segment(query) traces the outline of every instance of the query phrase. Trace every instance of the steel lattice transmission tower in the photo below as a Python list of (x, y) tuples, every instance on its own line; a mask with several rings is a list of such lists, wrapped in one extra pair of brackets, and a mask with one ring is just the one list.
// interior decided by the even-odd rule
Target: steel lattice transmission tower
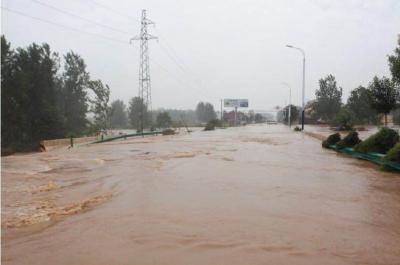
[(158, 38), (148, 33), (148, 25), (155, 23), (146, 17), (146, 10), (142, 10), (141, 24), (141, 28), (140, 35), (133, 38), (130, 40), (140, 40), (140, 55), (139, 78), (139, 88), (138, 95), (142, 100), (145, 106), (142, 109), (140, 115), (140, 123), (138, 127), (142, 132), (144, 128), (144, 120), (146, 119), (145, 115), (146, 109), (149, 110), (150, 120), (151, 118), (152, 105), (151, 98), (151, 85), (150, 74), (149, 59), (148, 40), (155, 39)]

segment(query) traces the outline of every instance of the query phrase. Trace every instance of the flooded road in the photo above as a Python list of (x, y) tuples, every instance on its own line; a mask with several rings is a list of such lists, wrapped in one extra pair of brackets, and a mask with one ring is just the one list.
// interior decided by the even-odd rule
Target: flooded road
[(400, 175), (380, 171), (370, 163), (349, 158), (331, 151), (322, 149), (320, 141), (278, 125), (262, 125), (171, 136), (162, 136), (131, 139), (34, 154), (2, 157), (2, 263), (7, 264), (83, 264), (87, 265), (134, 264), (199, 264), (375, 264), (400, 264)]

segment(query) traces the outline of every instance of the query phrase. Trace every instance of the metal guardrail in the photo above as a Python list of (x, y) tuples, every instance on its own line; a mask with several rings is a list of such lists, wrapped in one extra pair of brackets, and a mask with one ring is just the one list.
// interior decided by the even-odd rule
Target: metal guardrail
[(400, 163), (395, 162), (391, 161), (387, 161), (383, 159), (385, 155), (380, 153), (373, 152), (363, 153), (357, 152), (352, 148), (347, 147), (340, 149), (336, 148), (336, 145), (330, 145), (329, 148), (338, 152), (346, 154), (355, 158), (366, 160), (374, 163), (391, 169), (396, 171), (400, 171)]
[(146, 132), (130, 134), (118, 135), (118, 136), (101, 139), (90, 143), (91, 144), (102, 143), (116, 140), (121, 139), (125, 139), (129, 137), (134, 137), (150, 135), (157, 135), (163, 133), (160, 131), (156, 131), (152, 132)]

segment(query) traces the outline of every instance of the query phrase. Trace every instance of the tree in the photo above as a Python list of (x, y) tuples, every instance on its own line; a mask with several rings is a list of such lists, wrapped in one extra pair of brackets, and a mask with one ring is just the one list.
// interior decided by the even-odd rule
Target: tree
[(265, 121), (265, 119), (260, 113), (256, 113), (254, 117), (255, 124), (256, 123), (261, 123)]
[(199, 102), (196, 108), (196, 115), (199, 121), (204, 122), (208, 122), (214, 119), (216, 119), (216, 114), (214, 110), (214, 108), (212, 104), (207, 102)]
[(395, 108), (397, 96), (398, 94), (394, 87), (393, 82), (388, 78), (384, 77), (381, 79), (375, 76), (370, 84), (369, 83), (368, 89), (371, 96), (371, 107), (379, 113), (384, 114), (385, 120), (385, 126), (387, 126), (387, 114)]
[(283, 110), (283, 122), (287, 124), (289, 120), (289, 106), (290, 108), (290, 124), (292, 124), (298, 119), (299, 113), (299, 112), (296, 106), (292, 105), (287, 105)]
[(400, 85), (400, 34), (398, 37), (398, 44), (399, 46), (395, 49), (394, 53), (395, 54), (388, 57), (389, 65), (392, 76), (393, 81), (399, 85)]
[(195, 109), (197, 119), (200, 121), (204, 121), (205, 120), (204, 116), (205, 110), (205, 106), (203, 102), (199, 102), (196, 107), (196, 111)]
[(393, 110), (391, 114), (392, 114), (393, 119), (393, 123), (397, 125), (400, 125), (400, 109), (398, 108), (394, 110)]
[(65, 62), (63, 77), (62, 88), (60, 102), (61, 108), (63, 112), (65, 128), (68, 133), (74, 135), (74, 136), (82, 134), (88, 123), (86, 116), (88, 109), (88, 104), (87, 91), (89, 84), (89, 74), (86, 70), (86, 65), (83, 59), (79, 55), (72, 52), (69, 52), (64, 56)]
[(121, 100), (116, 100), (111, 103), (111, 107), (110, 114), (111, 115), (110, 120), (110, 124), (112, 128), (123, 128), (128, 125), (127, 124), (127, 118), (126, 107), (123, 101)]
[(255, 114), (254, 110), (250, 110), (248, 113), (247, 118), (248, 116), (248, 122), (251, 123), (255, 122)]
[(326, 121), (331, 121), (340, 110), (341, 106), (342, 88), (338, 88), (334, 75), (329, 75), (325, 78), (319, 80), (319, 84), (320, 88), (316, 92), (316, 104), (315, 102), (316, 112)]
[(179, 126), (181, 123), (181, 126), (185, 125), (190, 126), (194, 126), (198, 124), (198, 121), (197, 116), (195, 110), (188, 110), (168, 109), (159, 109), (152, 112), (155, 121), (157, 117), (157, 115), (161, 112), (167, 112), (171, 119), (174, 126)]
[(64, 72), (59, 76), (60, 60), (58, 54), (51, 51), (48, 44), (39, 45), (34, 43), (26, 48), (11, 49), (10, 44), (3, 35), (1, 41), (1, 89), (2, 95), (1, 100), (2, 140), (1, 146), (11, 151), (38, 149), (40, 140), (59, 138), (71, 135), (77, 136), (83, 133), (87, 124), (86, 115), (88, 111), (88, 103), (87, 90), (90, 86), (96, 98), (92, 101), (96, 122), (105, 128), (104, 121), (108, 110), (109, 90), (108, 85), (104, 87), (100, 80), (89, 82), (89, 75), (86, 71), (86, 66), (82, 58), (72, 52), (68, 53), (65, 57)]
[(2, 147), (28, 147), (37, 148), (40, 140), (57, 138), (63, 134), (60, 120), (60, 116), (56, 105), (57, 83), (57, 78), (56, 74), (59, 66), (59, 61), (57, 53), (52, 53), (48, 44), (38, 45), (34, 43), (25, 49), (19, 48), (15, 51), (11, 50), (10, 45), (6, 40), (2, 35), (2, 57), (1, 61), (2, 75), (1, 83), (2, 87)]
[(309, 100), (305, 105), (305, 123), (312, 124), (317, 124), (319, 121), (321, 117), (320, 116), (316, 109), (317, 101), (318, 100)]
[(332, 121), (332, 124), (339, 127), (339, 130), (351, 130), (353, 127), (353, 121), (351, 113), (347, 107), (348, 106), (343, 106)]
[(130, 122), (133, 127), (139, 131), (142, 131), (145, 127), (149, 125), (149, 115), (147, 110), (147, 106), (143, 102), (142, 98), (138, 97), (134, 97), (130, 100), (129, 105), (129, 110), (128, 114)]
[(350, 113), (354, 122), (361, 124), (376, 124), (378, 121), (377, 112), (372, 108), (370, 103), (371, 101), (371, 96), (369, 90), (364, 87), (360, 86), (352, 91), (347, 101), (347, 106)]
[(94, 114), (94, 119), (96, 128), (102, 130), (106, 130), (110, 125), (110, 112), (111, 110), (109, 105), (110, 89), (108, 85), (103, 85), (100, 79), (95, 81), (89, 81), (88, 88), (94, 93), (95, 97), (94, 99), (89, 101), (92, 103), (91, 112), (95, 113)]
[(157, 124), (158, 127), (162, 128), (166, 128), (171, 126), (172, 122), (170, 115), (169, 116), (168, 112), (167, 112), (163, 111), (165, 112), (160, 112), (157, 116), (156, 120)]
[(23, 94), (20, 86), (17, 90), (15, 79), (16, 73), (15, 61), (16, 57), (15, 52), (11, 48), (11, 44), (6, 39), (3, 34), (1, 37), (1, 118), (2, 124), (1, 128), (2, 148), (14, 142), (18, 139), (22, 139), (21, 134), (20, 125), (18, 121), (22, 121), (23, 107), (20, 103), (20, 101), (25, 94), (25, 90)]
[(212, 104), (210, 103), (205, 103), (205, 122), (208, 122), (212, 120), (216, 119), (216, 113)]

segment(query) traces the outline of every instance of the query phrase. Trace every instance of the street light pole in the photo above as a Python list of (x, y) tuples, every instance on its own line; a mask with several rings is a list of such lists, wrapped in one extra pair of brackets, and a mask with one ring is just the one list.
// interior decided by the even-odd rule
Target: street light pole
[(291, 127), (291, 89), (290, 85), (284, 82), (281, 83), (289, 88), (289, 103), (288, 118), (288, 125), (290, 129)]
[(291, 48), (298, 50), (302, 53), (303, 57), (303, 72), (302, 89), (302, 118), (301, 116), (302, 124), (302, 128), (300, 129), (304, 130), (304, 126), (305, 110), (305, 52), (303, 49), (290, 45), (286, 45), (286, 47)]

